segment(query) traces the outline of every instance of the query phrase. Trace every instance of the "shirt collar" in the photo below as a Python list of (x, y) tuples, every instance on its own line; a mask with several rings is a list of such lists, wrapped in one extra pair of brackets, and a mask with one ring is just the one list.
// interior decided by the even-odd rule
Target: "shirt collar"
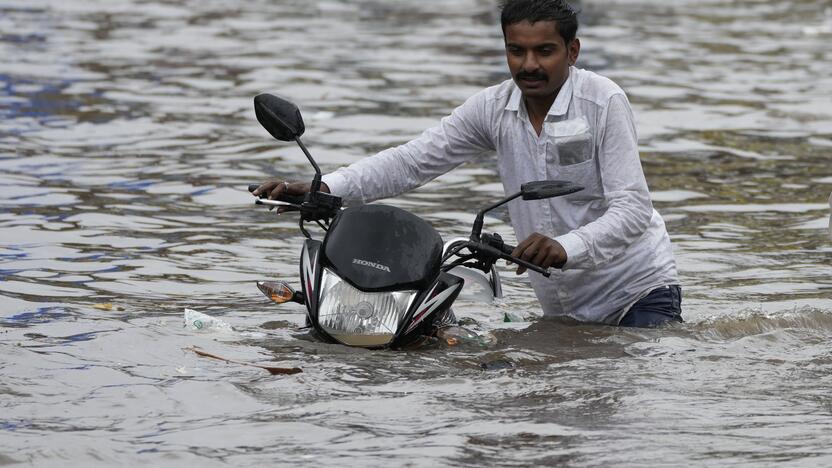
[[(573, 85), (572, 81), (574, 74), (571, 66), (569, 75), (560, 90), (555, 100), (546, 115), (560, 116), (565, 115), (568, 109), (573, 93)], [(515, 84), (511, 95), (504, 110), (519, 112), (522, 101), (522, 92), (519, 87)]]

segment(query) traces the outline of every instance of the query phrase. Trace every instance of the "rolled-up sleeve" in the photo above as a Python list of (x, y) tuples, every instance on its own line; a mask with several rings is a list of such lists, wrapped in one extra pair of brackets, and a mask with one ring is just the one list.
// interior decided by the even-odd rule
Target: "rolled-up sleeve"
[(332, 193), (341, 197), (349, 204), (360, 204), (383, 198), (392, 197), (420, 186), (465, 162), (475, 160), (488, 151), (494, 149), (493, 138), (489, 128), (490, 114), (485, 93), (481, 92), (473, 96), (442, 120), (438, 126), (428, 129), (417, 138), (405, 144), (386, 150), (325, 175), (322, 180), (328, 185)]
[(601, 119), (603, 123), (598, 136), (597, 155), (606, 208), (605, 213), (593, 221), (563, 236), (563, 242), (568, 258), (564, 268), (595, 268), (623, 254), (627, 248), (642, 236), (648, 228), (654, 212), (639, 158), (637, 136), (633, 115), (626, 97), (619, 93), (612, 96)]

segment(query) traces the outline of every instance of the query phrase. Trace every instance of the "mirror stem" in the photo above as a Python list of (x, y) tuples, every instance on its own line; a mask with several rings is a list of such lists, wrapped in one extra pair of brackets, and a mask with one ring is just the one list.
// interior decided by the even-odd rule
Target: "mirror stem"
[(315, 171), (315, 176), (312, 183), (311, 187), (310, 192), (317, 193), (320, 189), (322, 173), (319, 167), (312, 157), (310, 153), (306, 147), (301, 140), (299, 136), (295, 136), (295, 140), (300, 147), (307, 158), (312, 165)]
[(522, 195), (522, 191), (509, 196), (498, 202), (478, 212), (477, 216), (473, 225), (470, 240), (475, 242), (479, 241), (484, 221), (484, 214), (489, 211), (498, 207)]

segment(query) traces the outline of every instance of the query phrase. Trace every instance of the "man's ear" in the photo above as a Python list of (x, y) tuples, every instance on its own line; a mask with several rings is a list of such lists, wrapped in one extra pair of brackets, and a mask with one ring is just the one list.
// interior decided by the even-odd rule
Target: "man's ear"
[(575, 65), (579, 55), (580, 51), (580, 41), (577, 37), (569, 43), (568, 48), (569, 65)]

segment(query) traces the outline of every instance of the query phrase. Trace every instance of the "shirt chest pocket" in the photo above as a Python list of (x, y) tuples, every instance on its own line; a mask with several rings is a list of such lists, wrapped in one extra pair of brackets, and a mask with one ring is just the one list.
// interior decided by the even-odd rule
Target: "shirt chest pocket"
[(547, 122), (544, 127), (548, 138), (547, 147), (547, 170), (549, 178), (569, 180), (584, 187), (583, 191), (567, 196), (567, 198), (576, 201), (588, 201), (602, 197), (600, 180), (594, 155), (594, 139), (588, 123), (584, 116), (558, 122)]

